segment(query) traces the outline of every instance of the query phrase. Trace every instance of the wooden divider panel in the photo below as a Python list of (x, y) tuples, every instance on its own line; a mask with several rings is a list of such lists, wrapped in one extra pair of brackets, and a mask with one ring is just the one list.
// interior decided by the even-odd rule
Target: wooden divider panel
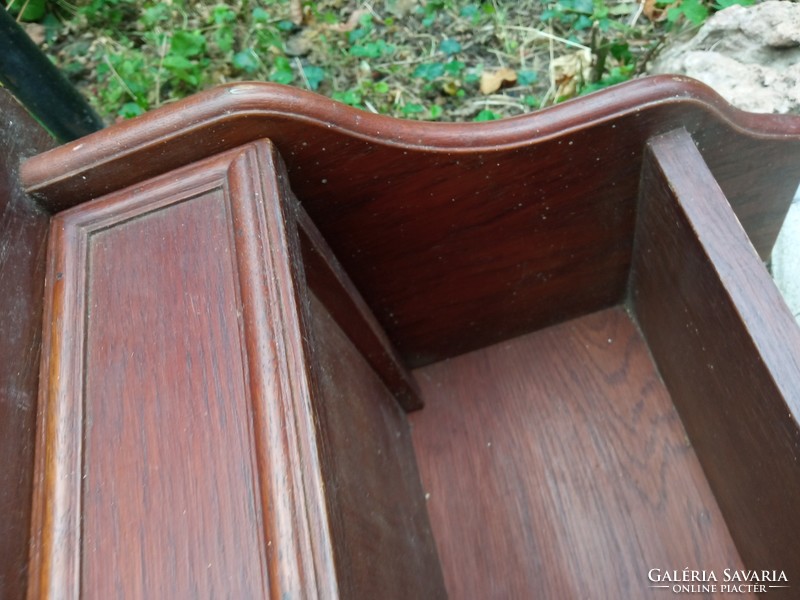
[(800, 390), (800, 330), (687, 131), (678, 130), (651, 140), (645, 157), (630, 290), (633, 308), (746, 565), (752, 569), (785, 570), (791, 589), (769, 589), (771, 598), (782, 590), (787, 598), (795, 598), (800, 581)]
[(50, 239), (34, 532), (30, 598), (270, 598), (333, 597), (337, 594), (310, 398), (311, 388), (299, 295), (303, 287), (293, 218), (286, 213), (282, 180), (269, 142), (260, 142), (67, 211), (54, 218)]

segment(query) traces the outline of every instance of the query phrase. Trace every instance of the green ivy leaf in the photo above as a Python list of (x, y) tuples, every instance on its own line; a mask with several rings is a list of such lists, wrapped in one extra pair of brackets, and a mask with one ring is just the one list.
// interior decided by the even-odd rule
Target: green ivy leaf
[(423, 106), (419, 104), (415, 103), (408, 103), (403, 106), (402, 111), (405, 116), (409, 116), (421, 113), (425, 110)]
[(496, 113), (492, 111), (487, 109), (482, 109), (472, 121), (478, 122), (482, 122), (496, 120), (500, 118)]
[(190, 57), (195, 56), (204, 52), (206, 44), (205, 37), (199, 32), (182, 30), (178, 30), (173, 33), (171, 44), (171, 53), (183, 57)]
[(137, 104), (138, 103), (130, 102), (122, 105), (122, 106), (118, 112), (118, 115), (126, 119), (135, 117), (140, 115), (145, 112), (142, 107)]
[[(20, 20), (28, 22), (41, 20), (45, 13), (45, 0), (17, 0), (14, 4), (9, 7), (10, 12), (16, 16), (18, 16)], [(9, 3), (5, 1), (4, 5), (8, 5)], [(19, 15), (20, 9), (22, 12), (21, 16)]]
[(312, 90), (316, 91), (325, 77), (325, 72), (323, 68), (318, 66), (308, 65), (309, 66), (302, 66), (305, 77), (308, 82), (309, 86)]
[(232, 50), (234, 42), (234, 32), (232, 27), (225, 25), (227, 26), (220, 27), (214, 34), (214, 39), (218, 47), (224, 52), (228, 52)]
[(464, 62), (455, 60), (452, 60), (444, 66), (446, 72), (451, 76), (456, 77), (463, 71), (466, 66)]
[(259, 65), (259, 60), (257, 55), (250, 47), (235, 54), (234, 55), (232, 61), (234, 67), (249, 74), (255, 73), (258, 69)]
[(289, 60), (285, 57), (276, 57), (273, 69), (269, 76), (270, 81), (287, 85), (293, 82), (295, 78), (295, 74), (292, 68)]
[(236, 13), (229, 7), (225, 5), (216, 5), (212, 11), (212, 18), (214, 23), (219, 25), (232, 23), (236, 21)]
[(413, 77), (422, 78), (428, 81), (433, 81), (444, 74), (445, 68), (442, 63), (423, 63), (417, 67), (413, 73)]
[(461, 46), (459, 42), (454, 39), (449, 38), (442, 41), (439, 48), (441, 52), (447, 55), (452, 55), (457, 53), (461, 51)]
[(671, 8), (667, 11), (667, 18), (669, 22), (676, 22), (682, 14), (684, 16), (695, 25), (701, 24), (709, 17), (709, 9), (698, 0), (683, 0), (679, 6)]
[(270, 16), (267, 11), (260, 7), (255, 7), (252, 12), (252, 18), (253, 22), (258, 23), (266, 23), (270, 20)]
[(517, 81), (519, 85), (530, 85), (538, 81), (538, 73), (534, 71), (528, 70), (521, 70), (517, 72)]
[(735, 5), (746, 6), (750, 6), (754, 4), (756, 0), (717, 0), (717, 1), (714, 7), (717, 10), (722, 10), (731, 6)]
[(360, 106), (362, 101), (361, 93), (358, 90), (352, 89), (345, 92), (335, 92), (332, 94), (332, 98), (337, 101), (347, 104), (351, 106)]

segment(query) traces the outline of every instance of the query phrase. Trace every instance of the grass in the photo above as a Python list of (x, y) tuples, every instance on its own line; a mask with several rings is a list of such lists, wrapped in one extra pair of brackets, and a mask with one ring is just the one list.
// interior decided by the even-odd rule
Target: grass
[[(754, 0), (573, 0), (539, 1), (400, 0), (300, 2), (296, 0), (181, 1), (93, 0), (74, 6), (65, 1), (30, 0), (42, 9), (35, 13), (46, 51), (108, 121), (130, 117), (220, 83), (245, 80), (271, 81), (311, 90), (364, 110), (406, 118), (448, 121), (487, 120), (523, 113), (642, 75), (651, 59), (668, 39), (699, 26), (714, 10)], [(26, 0), (12, 0), (18, 11)]]

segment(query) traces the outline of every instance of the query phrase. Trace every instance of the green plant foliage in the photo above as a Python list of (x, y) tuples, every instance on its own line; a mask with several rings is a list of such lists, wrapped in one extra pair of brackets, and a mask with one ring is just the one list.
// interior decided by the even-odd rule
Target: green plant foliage
[(272, 70), (269, 75), (269, 81), (287, 85), (292, 83), (295, 79), (295, 74), (290, 62), (289, 59), (283, 56), (279, 56), (275, 58)]
[(439, 47), (440, 51), (447, 55), (451, 55), (456, 54), (461, 51), (461, 45), (458, 41), (454, 39), (449, 38), (442, 41)]
[[(703, 22), (712, 13), (734, 4), (749, 5), (755, 0), (656, 0), (668, 19), (654, 22), (637, 12), (640, 0), (418, 0), (375, 0), (368, 4), (331, 0), (303, 0), (305, 22), (293, 24), (289, 0), (83, 0), (73, 6), (70, 0), (30, 0), (29, 6), (45, 7), (40, 19), (45, 28), (46, 44), (64, 73), (75, 81), (107, 119), (128, 118), (217, 84), (244, 79), (275, 82), (310, 89), (360, 109), (412, 119), (482, 121), (526, 112), (640, 76), (663, 37)], [(550, 71), (549, 62), (579, 52), (590, 54), (590, 69), (565, 75), (572, 87), (563, 87)], [(515, 71), (517, 82), (489, 93), (503, 98), (488, 105), (480, 87), (482, 75), (502, 67)]]
[(302, 67), (305, 78), (311, 90), (316, 91), (325, 78), (325, 72), (323, 68), (313, 65), (307, 65)]
[(234, 67), (243, 72), (249, 74), (253, 74), (258, 70), (260, 63), (258, 56), (252, 48), (247, 48), (233, 55), (232, 59), (232, 63)]
[(667, 18), (669, 22), (674, 22), (683, 16), (691, 22), (697, 25), (702, 24), (708, 17), (710, 13), (709, 8), (700, 0), (682, 0), (679, 5), (671, 8), (667, 12)]
[(496, 113), (487, 109), (483, 109), (474, 117), (473, 121), (478, 122), (490, 121), (499, 119), (501, 117)]
[(5, 6), (7, 11), (21, 21), (38, 21), (44, 17), (46, 10), (46, 0), (13, 0)]
[(414, 70), (413, 75), (414, 77), (423, 79), (429, 81), (433, 81), (445, 73), (445, 64), (438, 62), (431, 63), (424, 63), (420, 65)]

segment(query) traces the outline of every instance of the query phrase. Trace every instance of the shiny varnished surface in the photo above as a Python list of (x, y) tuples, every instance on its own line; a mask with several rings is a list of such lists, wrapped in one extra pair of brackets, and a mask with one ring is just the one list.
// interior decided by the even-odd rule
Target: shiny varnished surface
[(631, 285), (632, 302), (651, 348), (744, 559), (751, 568), (785, 569), (791, 588), (769, 590), (769, 597), (796, 598), (800, 577), (800, 432), (800, 330), (686, 131), (676, 131), (650, 142), (644, 174)]
[(796, 117), (745, 114), (733, 109), (707, 88), (684, 78), (663, 77), (641, 80), (520, 118), (488, 124), (448, 125), (397, 121), (354, 110), (318, 96), (277, 86), (241, 84), (215, 90), (112, 128), (27, 162), (23, 172), (26, 185), (55, 210), (253, 139), (269, 136), (286, 160), (293, 189), (403, 357), (412, 364), (432, 362), (618, 302), (624, 296), (632, 250), (634, 218), (643, 148), (648, 137), (683, 125), (694, 135), (704, 156), (762, 256), (768, 254), (799, 178), (795, 167), (800, 161), (800, 120)]
[[(264, 596), (267, 589), (263, 519), (258, 500), (251, 414), (247, 396), (237, 314), (241, 304), (236, 297), (234, 263), (223, 191), (218, 189), (94, 234), (88, 242), (87, 270), (84, 414), (84, 466), (81, 550), (83, 569), (81, 587), (83, 598), (224, 596), (249, 597)], [(208, 485), (201, 489), (198, 482), (208, 478)]]
[(648, 573), (651, 568), (706, 569), (742, 568), (739, 557), (695, 455), (641, 336), (622, 307), (600, 312), (415, 371), (426, 399), (426, 408), (410, 415), (413, 439), (450, 598), (659, 598), (671, 591), (651, 588)]
[(49, 216), (24, 193), (18, 178), (19, 164), (22, 159), (51, 148), (53, 143), (49, 136), (5, 90), (0, 89), (0, 599), (19, 600), (25, 596), (31, 507), (32, 477), (36, 405), (41, 334), (41, 318), (45, 268), (46, 244)]

